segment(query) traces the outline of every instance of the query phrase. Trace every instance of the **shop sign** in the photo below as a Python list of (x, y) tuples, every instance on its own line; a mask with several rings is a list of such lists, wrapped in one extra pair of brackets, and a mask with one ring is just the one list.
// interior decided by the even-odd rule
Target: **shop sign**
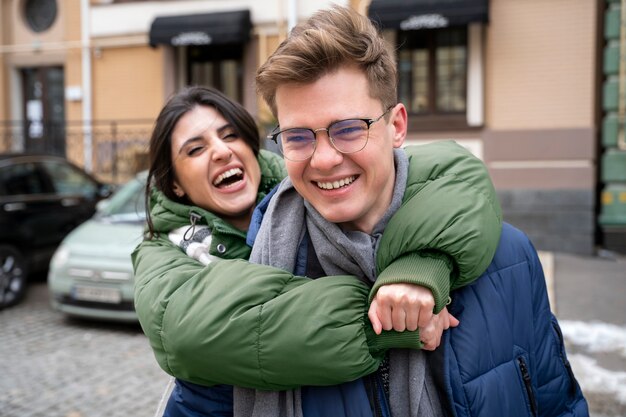
[(206, 45), (211, 44), (212, 40), (211, 36), (204, 32), (184, 32), (172, 37), (171, 42), (172, 46), (198, 45)]
[(449, 26), (449, 20), (445, 17), (440, 14), (425, 14), (423, 15), (411, 16), (410, 18), (406, 19), (400, 23), (401, 30), (411, 30), (426, 29), (441, 28)]

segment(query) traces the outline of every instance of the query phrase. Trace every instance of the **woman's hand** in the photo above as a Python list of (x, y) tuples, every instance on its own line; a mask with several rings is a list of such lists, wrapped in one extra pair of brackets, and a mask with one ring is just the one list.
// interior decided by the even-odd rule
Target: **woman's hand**
[(446, 307), (444, 307), (439, 314), (434, 314), (431, 319), (431, 320), (427, 326), (419, 328), (420, 334), (420, 339), (424, 344), (423, 349), (431, 351), (436, 349), (440, 344), (443, 331), (451, 327), (455, 327), (459, 325), (459, 320), (449, 313)]

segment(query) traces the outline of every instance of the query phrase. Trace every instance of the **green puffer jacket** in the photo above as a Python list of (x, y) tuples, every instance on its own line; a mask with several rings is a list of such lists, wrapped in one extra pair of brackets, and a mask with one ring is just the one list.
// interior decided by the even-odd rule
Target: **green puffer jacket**
[[(358, 378), (377, 369), (384, 350), (393, 347), (420, 348), (418, 332), (384, 332), (379, 336), (374, 335), (366, 315), (371, 289), (353, 276), (335, 276), (312, 280), (270, 267), (244, 262), (249, 253), (244, 234), (207, 211), (174, 203), (157, 192), (150, 211), (160, 238), (143, 241), (132, 255), (135, 271), (135, 305), (142, 327), (149, 339), (159, 365), (168, 373), (181, 379), (204, 385), (228, 384), (259, 389), (282, 390), (304, 385), (332, 385)], [(440, 309), (446, 303), (450, 286), (460, 286), (478, 277), (490, 263), (499, 239), (501, 215), (493, 187), (483, 164), (458, 145), (447, 142), (407, 149), (411, 162), (404, 204), (389, 225), (381, 242), (378, 259), (379, 281), (419, 283), (433, 289)], [(198, 212), (213, 231), (211, 254), (225, 258), (205, 266), (187, 256), (167, 238), (167, 231), (189, 224), (190, 211)], [(265, 186), (277, 181), (283, 172), (275, 156), (262, 152), (259, 158)], [(397, 216), (412, 220), (398, 227)], [(228, 250), (219, 254), (216, 248), (221, 242)], [(260, 198), (268, 188), (262, 187)]]

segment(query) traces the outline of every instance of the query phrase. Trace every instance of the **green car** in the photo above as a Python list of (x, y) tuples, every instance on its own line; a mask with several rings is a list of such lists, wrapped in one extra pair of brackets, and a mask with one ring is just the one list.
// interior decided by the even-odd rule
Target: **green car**
[(83, 223), (66, 236), (51, 259), (48, 275), (48, 286), (53, 308), (71, 316), (116, 321), (136, 322), (137, 318), (134, 310), (133, 293), (133, 272), (130, 254), (142, 239), (145, 222), (145, 212), (144, 191), (147, 173), (142, 172), (120, 188), (108, 199), (104, 200), (98, 204), (96, 214), (90, 219)]

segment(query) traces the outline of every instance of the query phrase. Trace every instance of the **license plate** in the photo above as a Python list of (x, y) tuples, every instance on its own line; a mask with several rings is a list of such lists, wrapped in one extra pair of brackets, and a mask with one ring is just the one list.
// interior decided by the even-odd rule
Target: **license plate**
[(116, 304), (121, 303), (122, 299), (121, 292), (117, 289), (97, 287), (80, 286), (76, 286), (73, 292), (75, 300), (90, 301), (108, 303), (114, 303)]

